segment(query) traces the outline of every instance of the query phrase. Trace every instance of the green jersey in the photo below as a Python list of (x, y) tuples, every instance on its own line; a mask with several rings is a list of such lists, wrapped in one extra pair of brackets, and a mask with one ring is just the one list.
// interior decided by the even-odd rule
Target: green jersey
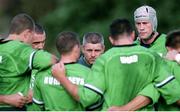
[(154, 41), (150, 44), (143, 44), (142, 40), (140, 43), (140, 45), (152, 50), (155, 52), (157, 52), (160, 56), (164, 56), (167, 52), (167, 50), (165, 46), (166, 39), (166, 35), (164, 34), (159, 34)]
[[(169, 105), (166, 104), (163, 98), (160, 98), (159, 102), (158, 103), (158, 110), (161, 111), (180, 111), (180, 109), (178, 105), (176, 103)], [(180, 67), (177, 63), (172, 61), (166, 60), (170, 68), (178, 82), (180, 83)]]
[(35, 80), (35, 75), (37, 74), (38, 70), (34, 69), (31, 71), (31, 74), (30, 85), (30, 89), (33, 89)]
[[(161, 57), (155, 53), (141, 46), (137, 45), (126, 45), (124, 46), (118, 46), (114, 47), (103, 54), (96, 60), (94, 65), (92, 66), (92, 70), (88, 77), (84, 86), (78, 88), (78, 94), (80, 98), (80, 102), (85, 106), (91, 105), (93, 103), (99, 100), (99, 99), (103, 94), (104, 96), (103, 110), (105, 110), (111, 106), (117, 105), (121, 106), (126, 104), (134, 98), (139, 94), (147, 96), (151, 98), (154, 104), (155, 103), (154, 98), (157, 102), (157, 94), (153, 94), (156, 89), (152, 89), (155, 86), (166, 100), (166, 102), (171, 103), (175, 102), (176, 100), (180, 98), (180, 92), (179, 94), (180, 89), (177, 81), (175, 80), (173, 75), (169, 72), (167, 67)], [(148, 110), (151, 108), (143, 108), (143, 110)], [(154, 83), (153, 87), (151, 83)], [(148, 90), (151, 88), (152, 90)], [(176, 97), (179, 96), (179, 98)]]
[[(41, 105), (44, 105), (40, 107), (44, 107), (45, 110), (64, 110), (62, 111), (70, 110), (74, 110), (78, 111), (79, 110), (83, 110), (83, 108), (80, 103), (74, 100), (68, 93), (60, 84), (52, 75), (51, 72), (51, 68), (48, 68), (50, 69), (41, 72), (36, 75), (35, 81), (34, 94), (33, 99), (33, 103)], [(70, 63), (65, 65), (66, 69), (66, 73), (69, 80), (73, 83), (79, 85), (84, 85), (84, 80), (87, 76), (87, 75), (90, 71), (90, 69), (84, 66), (77, 63)], [(35, 110), (42, 110), (37, 108), (36, 108)]]
[[(18, 41), (5, 41), (0, 43), (0, 87), (0, 94), (4, 95), (13, 94), (20, 92), (24, 95), (26, 95), (28, 91), (30, 82), (30, 78), (32, 76), (29, 74), (26, 73), (33, 68), (40, 69), (46, 68), (47, 67), (51, 65), (51, 55), (48, 53), (41, 50), (40, 51), (36, 51), (30, 47), (30, 46)], [(1, 106), (3, 106), (4, 105), (0, 105)]]
[[(34, 84), (35, 80), (35, 76), (38, 72), (38, 70), (34, 69), (31, 71), (30, 85), (29, 91), (32, 91), (33, 93)], [(31, 103), (30, 103), (26, 105), (26, 110), (29, 111), (33, 110), (34, 109), (34, 105)]]

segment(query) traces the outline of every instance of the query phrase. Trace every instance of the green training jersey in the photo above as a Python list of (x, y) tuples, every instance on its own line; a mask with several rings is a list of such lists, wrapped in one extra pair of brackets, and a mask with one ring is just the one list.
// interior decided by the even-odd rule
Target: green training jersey
[(140, 43), (140, 45), (141, 45), (149, 49), (153, 50), (153, 51), (158, 53), (161, 57), (165, 55), (167, 52), (167, 50), (165, 46), (166, 39), (166, 35), (164, 34), (159, 34), (155, 40), (150, 44), (143, 44), (142, 40)]
[[(116, 46), (109, 50), (98, 58), (97, 59), (92, 67), (92, 70), (88, 77), (84, 86), (78, 88), (78, 94), (80, 98), (80, 102), (85, 106), (91, 105), (93, 103), (98, 101), (103, 94), (104, 96), (103, 110), (105, 110), (111, 106), (117, 105), (121, 106), (126, 104), (134, 98), (139, 94), (147, 96), (151, 98), (154, 104), (154, 99), (158, 98), (156, 95), (151, 93), (156, 89), (150, 90), (149, 89), (155, 86), (162, 95), (166, 100), (166, 102), (171, 103), (175, 102), (176, 100), (180, 98), (180, 92), (179, 94), (180, 89), (177, 81), (175, 80), (173, 75), (169, 72), (167, 67), (161, 57), (155, 53), (141, 46), (133, 44), (135, 45)], [(151, 108), (144, 108), (141, 110), (148, 110)], [(152, 81), (154, 85), (152, 87)], [(145, 88), (148, 87), (148, 89)], [(179, 96), (179, 98), (176, 97)]]
[[(163, 100), (165, 99), (160, 98), (159, 102), (158, 103), (158, 110), (161, 111), (180, 111), (180, 110), (179, 106), (175, 103), (170, 105), (167, 105), (165, 101)], [(177, 63), (172, 61), (166, 60), (170, 68), (178, 82), (180, 83), (180, 67)]]
[[(60, 84), (52, 75), (51, 72), (51, 68), (48, 68), (50, 69), (41, 72), (36, 75), (35, 81), (34, 94), (33, 99), (33, 103), (38, 104), (41, 106), (40, 108), (44, 107), (45, 110), (61, 110), (63, 111), (72, 110), (70, 111), (74, 110), (78, 111), (79, 110), (84, 110), (81, 104), (73, 99), (68, 93)], [(90, 69), (84, 66), (77, 63), (70, 63), (65, 65), (66, 69), (66, 73), (69, 80), (73, 83), (79, 85), (84, 85), (84, 80), (87, 76), (87, 75), (90, 71)], [(34, 108), (34, 110), (40, 110), (42, 109)]]
[(0, 43), (0, 87), (0, 94), (4, 95), (13, 94), (20, 92), (24, 95), (28, 95), (27, 94), (29, 87), (31, 74), (26, 73), (33, 68), (40, 69), (46, 68), (47, 67), (51, 65), (51, 55), (48, 53), (41, 50), (40, 51), (36, 51), (30, 47), (30, 46), (18, 41), (5, 41)]
[[(38, 70), (34, 69), (31, 71), (30, 85), (29, 91), (32, 91), (33, 93), (34, 84), (35, 80), (35, 76), (38, 72)], [(30, 103), (26, 105), (26, 110), (28, 111), (33, 110), (34, 106), (32, 103)]]
[(35, 75), (37, 74), (38, 70), (34, 69), (31, 71), (31, 74), (30, 85), (30, 89), (33, 89), (35, 80)]

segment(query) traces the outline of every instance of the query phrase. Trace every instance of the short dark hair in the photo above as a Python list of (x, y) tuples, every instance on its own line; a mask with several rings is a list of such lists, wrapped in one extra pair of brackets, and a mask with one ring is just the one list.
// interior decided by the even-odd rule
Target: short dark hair
[(59, 34), (56, 40), (56, 47), (59, 53), (61, 54), (65, 54), (71, 52), (74, 46), (76, 45), (80, 46), (79, 38), (77, 34), (73, 32), (67, 31), (68, 32), (63, 32)]
[(9, 33), (12, 34), (19, 34), (23, 32), (24, 30), (28, 29), (32, 31), (34, 30), (34, 22), (32, 18), (28, 15), (24, 13), (20, 14), (19, 14), (14, 17), (11, 22), (10, 27)]
[(90, 43), (94, 44), (101, 43), (103, 46), (104, 44), (104, 40), (103, 36), (99, 33), (95, 32), (89, 32), (84, 35), (82, 44), (85, 45), (83, 44)]
[(115, 19), (111, 24), (110, 27), (110, 34), (113, 39), (117, 40), (118, 39), (118, 35), (125, 34), (123, 33), (131, 34), (133, 31), (132, 25), (131, 25), (130, 21), (126, 19), (122, 19), (118, 18), (119, 19)]
[(172, 31), (171, 32), (167, 34), (166, 41), (166, 45), (167, 47), (171, 47), (177, 49), (175, 48), (180, 48), (180, 29)]
[(44, 28), (39, 24), (35, 23), (35, 33), (38, 34), (44, 34), (45, 32)]

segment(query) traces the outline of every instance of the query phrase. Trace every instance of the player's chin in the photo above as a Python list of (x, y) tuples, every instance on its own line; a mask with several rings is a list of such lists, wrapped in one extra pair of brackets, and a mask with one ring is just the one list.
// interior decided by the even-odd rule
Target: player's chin
[(92, 64), (96, 61), (94, 59), (93, 62), (92, 60), (90, 64)]

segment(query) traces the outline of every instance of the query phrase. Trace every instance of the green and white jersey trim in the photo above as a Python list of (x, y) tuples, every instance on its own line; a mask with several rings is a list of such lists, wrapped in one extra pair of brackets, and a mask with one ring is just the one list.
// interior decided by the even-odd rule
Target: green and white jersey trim
[(29, 61), (29, 65), (30, 71), (33, 67), (33, 58), (36, 52), (37, 51), (33, 51), (30, 56)]
[(155, 85), (157, 88), (161, 87), (168, 83), (172, 80), (176, 78), (172, 75), (166, 78), (166, 79), (159, 83)]
[(87, 88), (88, 88), (97, 92), (98, 93), (103, 94), (103, 92), (99, 89), (94, 86), (93, 86), (89, 84), (88, 84), (83, 85)]
[(33, 98), (33, 102), (39, 105), (41, 105), (45, 103), (42, 101), (36, 100), (38, 99)]

